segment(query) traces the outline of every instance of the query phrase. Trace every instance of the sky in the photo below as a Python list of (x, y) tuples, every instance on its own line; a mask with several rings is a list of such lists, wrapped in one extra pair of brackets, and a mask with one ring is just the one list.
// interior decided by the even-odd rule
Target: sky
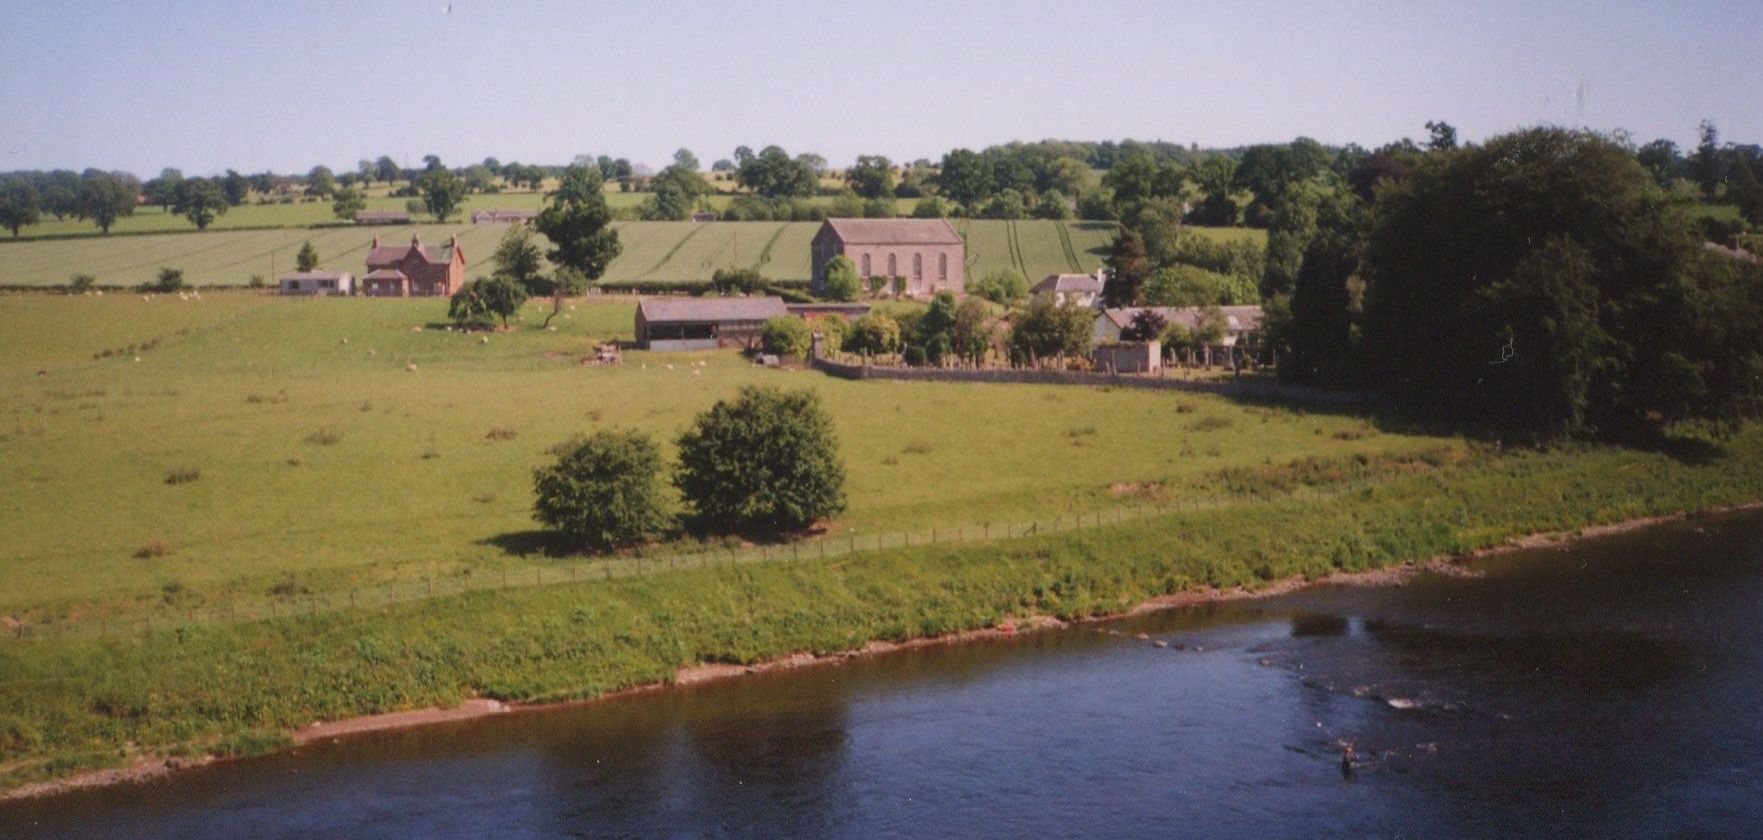
[(431, 153), (456, 166), (484, 159), (561, 164), (580, 154), (608, 154), (659, 167), (682, 145), (708, 165), (743, 144), (819, 153), (837, 166), (872, 152), (905, 161), (1012, 140), (1137, 138), (1215, 147), (1310, 138), (1371, 146), (1424, 133), (1426, 120), (1448, 120), (1468, 141), (1539, 123), (1630, 131), (1639, 142), (1662, 137), (1693, 147), (1699, 120), (1712, 119), (1727, 139), (1763, 143), (1763, 9), (1758, 1), (1587, 2), (1560, 0), (1228, 2), (990, 2), (593, 2), (301, 0), (0, 0), (0, 170), (98, 166), (150, 176), (169, 165), (195, 176), (225, 170), (303, 172), (318, 163), (342, 170), (383, 154), (412, 166)]

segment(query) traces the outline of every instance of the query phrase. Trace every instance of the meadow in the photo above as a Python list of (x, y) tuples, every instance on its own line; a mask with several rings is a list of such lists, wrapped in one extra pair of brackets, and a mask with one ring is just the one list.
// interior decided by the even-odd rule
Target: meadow
[[(365, 273), (365, 256), (375, 234), (385, 242), (404, 242), (414, 234), (431, 244), (444, 243), (457, 233), (467, 256), (467, 277), (489, 273), (493, 251), (507, 225), (471, 223), (467, 220), (445, 225), (295, 228), (87, 237), (0, 243), (0, 287), (48, 287), (66, 284), (73, 274), (90, 274), (100, 286), (129, 287), (151, 281), (161, 267), (181, 268), (188, 283), (201, 286), (244, 286), (256, 275), (272, 285), (277, 274), (292, 270), (300, 246), (309, 240), (320, 255), (319, 269)], [(705, 281), (719, 268), (752, 267), (771, 279), (806, 281), (810, 274), (809, 244), (820, 223), (813, 222), (617, 222), (624, 251), (601, 278), (606, 283), (645, 281), (676, 282)], [(1046, 221), (954, 220), (955, 227), (968, 241), (969, 277), (976, 277), (996, 268), (1017, 268), (1033, 281), (1052, 273), (1094, 271), (1102, 262), (1116, 230), (1111, 223)], [(1210, 238), (1243, 237), (1264, 240), (1265, 232), (1244, 228), (1190, 228)]]
[[(619, 367), (578, 363), (597, 340), (630, 336), (631, 302), (577, 300), (550, 332), (533, 328), (543, 309), (530, 306), (522, 330), (485, 336), (435, 328), (445, 304), (435, 300), (289, 299), (240, 291), (187, 296), (0, 294), (0, 611), (10, 628), (44, 620), (157, 618), (150, 633), (26, 635), (0, 644), (0, 787), (155, 755), (263, 751), (308, 722), (485, 697), (526, 701), (571, 699), (668, 678), (695, 662), (750, 662), (798, 651), (827, 652), (989, 625), (1030, 614), (1072, 618), (1121, 610), (1147, 598), (1202, 586), (1257, 586), (1292, 575), (1317, 576), (1494, 544), (1513, 535), (1749, 501), (1763, 495), (1763, 432), (1752, 426), (1696, 456), (1591, 446), (1539, 452), (1404, 431), (1351, 414), (1239, 402), (1216, 396), (1110, 388), (841, 381), (812, 372), (753, 368), (732, 351), (674, 354), (630, 352)], [(184, 625), (187, 611), (285, 596), (290, 606), (374, 583), (534, 573), (573, 561), (536, 552), (529, 476), (554, 444), (599, 428), (634, 427), (655, 434), (665, 450), (694, 415), (746, 383), (814, 388), (833, 417), (848, 478), (849, 509), (808, 544), (911, 529), (1161, 511), (1060, 533), (775, 560), (437, 597), (406, 603)], [(1238, 503), (1199, 510), (1180, 502), (1222, 494)]]

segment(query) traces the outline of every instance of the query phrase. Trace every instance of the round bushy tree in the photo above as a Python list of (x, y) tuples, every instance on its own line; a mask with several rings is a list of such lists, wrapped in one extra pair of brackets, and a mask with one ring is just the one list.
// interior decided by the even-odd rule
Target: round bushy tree
[(449, 316), (462, 325), (487, 325), (492, 316), (499, 317), (503, 326), (507, 327), (507, 318), (520, 310), (527, 300), (526, 289), (508, 277), (497, 275), (471, 281), (454, 294), (450, 301)]
[(668, 525), (662, 487), (658, 479), (661, 467), (659, 449), (646, 433), (607, 429), (566, 449), (555, 464), (535, 470), (535, 519), (557, 530), (578, 547), (607, 548), (642, 541), (662, 533)]
[(865, 355), (887, 355), (900, 351), (902, 339), (902, 332), (897, 321), (884, 313), (872, 312), (860, 317), (854, 322), (844, 340), (844, 349), (848, 352)]
[(705, 526), (720, 530), (794, 530), (845, 510), (844, 475), (831, 422), (814, 391), (748, 386), (732, 401), (720, 401), (699, 417), (678, 441), (680, 464), (673, 481)]
[(790, 315), (779, 315), (769, 319), (764, 323), (761, 333), (761, 343), (765, 352), (774, 354), (799, 357), (807, 357), (811, 344), (811, 329), (803, 319)]
[(855, 301), (861, 292), (861, 284), (855, 264), (847, 257), (840, 255), (832, 258), (825, 267), (825, 276), (822, 288), (822, 295), (828, 299), (838, 301)]

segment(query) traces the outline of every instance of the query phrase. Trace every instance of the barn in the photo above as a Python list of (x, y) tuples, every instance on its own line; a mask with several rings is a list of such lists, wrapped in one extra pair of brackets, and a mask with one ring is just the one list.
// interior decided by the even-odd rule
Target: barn
[(731, 297), (727, 298), (659, 297), (639, 301), (635, 317), (635, 337), (640, 347), (652, 350), (689, 350), (728, 347), (753, 348), (758, 346), (763, 325), (768, 318), (790, 314), (779, 297)]
[(279, 293), (285, 295), (348, 295), (354, 292), (354, 278), (349, 272), (296, 272), (281, 275), (278, 279)]
[(826, 220), (812, 241), (812, 288), (817, 295), (823, 293), (827, 263), (835, 256), (844, 255), (856, 265), (860, 277), (867, 281), (870, 277), (903, 278), (905, 294), (915, 297), (928, 297), (943, 289), (961, 293), (964, 289), (964, 241), (946, 219), (866, 219), (841, 218)]

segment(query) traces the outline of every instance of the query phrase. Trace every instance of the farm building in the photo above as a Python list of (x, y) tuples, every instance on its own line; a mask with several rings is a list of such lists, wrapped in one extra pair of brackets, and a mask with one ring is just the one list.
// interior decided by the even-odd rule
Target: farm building
[(410, 213), (405, 211), (358, 211), (354, 216), (354, 221), (358, 224), (409, 224), (412, 219)]
[(904, 293), (923, 298), (941, 290), (964, 291), (964, 241), (946, 219), (864, 219), (842, 218), (826, 220), (813, 239), (811, 249), (813, 290), (818, 294), (824, 290), (826, 265), (834, 256), (843, 255), (852, 260), (863, 279), (877, 276), (905, 278)]
[(472, 223), (476, 224), (505, 222), (518, 223), (524, 223), (529, 222), (537, 217), (540, 211), (533, 209), (496, 209), (474, 211), (470, 216)]
[(1051, 294), (1057, 303), (1088, 307), (1096, 305), (1101, 296), (1105, 269), (1099, 268), (1095, 275), (1079, 274), (1055, 274), (1049, 275), (1030, 289), (1033, 294)]
[[(1093, 338), (1098, 343), (1119, 341), (1123, 331), (1140, 311), (1149, 309), (1163, 316), (1168, 325), (1180, 324), (1190, 329), (1196, 329), (1205, 310), (1199, 307), (1133, 307), (1102, 310), (1096, 317)], [(1262, 322), (1262, 308), (1258, 306), (1225, 306), (1217, 308), (1223, 319), (1224, 335), (1216, 347), (1229, 351), (1244, 337), (1259, 332)]]
[(691, 221), (696, 222), (714, 222), (720, 220), (720, 214), (716, 212), (706, 211), (694, 212), (691, 216)]
[(463, 282), (465, 259), (456, 234), (447, 247), (424, 246), (415, 234), (408, 245), (382, 245), (376, 234), (367, 260), (368, 273), (361, 278), (362, 293), (369, 296), (449, 296), (459, 289)]
[(758, 346), (763, 323), (769, 318), (789, 314), (783, 300), (777, 297), (740, 297), (718, 298), (674, 297), (670, 298), (645, 298), (639, 302), (635, 316), (635, 334), (638, 345), (650, 350), (685, 350), (730, 347), (750, 348)]
[(347, 272), (298, 272), (281, 275), (278, 279), (279, 293), (285, 295), (326, 295), (335, 294), (348, 295), (354, 293), (354, 276)]

